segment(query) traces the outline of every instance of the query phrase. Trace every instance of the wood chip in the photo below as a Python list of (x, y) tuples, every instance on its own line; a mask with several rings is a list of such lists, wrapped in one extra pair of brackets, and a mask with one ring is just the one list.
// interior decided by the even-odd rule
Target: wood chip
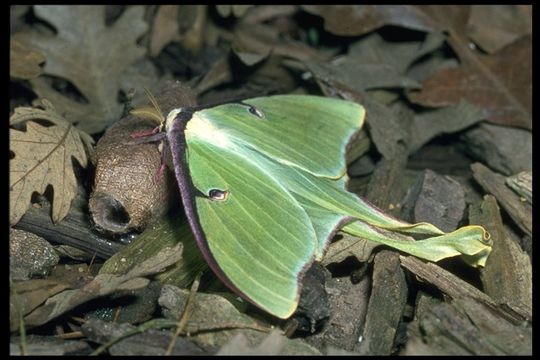
[(495, 196), (501, 205), (515, 222), (527, 235), (532, 236), (532, 207), (529, 203), (521, 201), (519, 196), (505, 185), (506, 177), (492, 171), (488, 168), (480, 163), (475, 163), (470, 166), (472, 167), (474, 179), (488, 192)]

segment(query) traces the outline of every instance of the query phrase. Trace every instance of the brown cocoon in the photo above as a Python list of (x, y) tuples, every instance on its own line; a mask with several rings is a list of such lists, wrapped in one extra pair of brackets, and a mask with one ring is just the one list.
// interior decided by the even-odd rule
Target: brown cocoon
[[(94, 183), (94, 189), (90, 197), (89, 204), (90, 213), (98, 228), (115, 233), (125, 233), (132, 230), (142, 230), (155, 219), (165, 214), (173, 202), (177, 202), (179, 192), (173, 175), (167, 167), (162, 177), (158, 175), (162, 160), (159, 142), (136, 144), (130, 144), (134, 139), (130, 136), (134, 133), (155, 128), (158, 124), (153, 120), (142, 118), (132, 115), (127, 115), (109, 128), (97, 144), (93, 159), (96, 168)], [(181, 107), (194, 106), (196, 102), (194, 93), (188, 88), (177, 82), (168, 85), (156, 99), (165, 117), (171, 109)]]

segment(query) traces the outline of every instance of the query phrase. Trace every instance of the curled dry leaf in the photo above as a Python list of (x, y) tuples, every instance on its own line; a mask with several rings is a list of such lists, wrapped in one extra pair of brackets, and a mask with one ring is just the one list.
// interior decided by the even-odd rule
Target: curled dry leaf
[[(76, 194), (77, 186), (73, 168), (72, 158), (76, 159), (82, 167), (87, 167), (87, 156), (84, 148), (90, 149), (93, 142), (92, 138), (76, 129), (57, 112), (50, 102), (42, 99), (40, 108), (18, 107), (10, 119), (10, 125), (26, 121), (26, 132), (10, 128), (10, 225), (17, 223), (29, 207), (33, 192), (43, 193), (49, 184), (53, 186), (54, 192), (52, 203), (52, 218), (54, 222), (60, 221), (67, 215), (72, 200)], [(55, 125), (47, 127), (30, 120), (47, 120)]]

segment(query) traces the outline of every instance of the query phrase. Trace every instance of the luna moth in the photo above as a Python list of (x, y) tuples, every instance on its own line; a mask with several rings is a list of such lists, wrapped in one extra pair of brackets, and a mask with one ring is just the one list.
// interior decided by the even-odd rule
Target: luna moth
[[(365, 111), (361, 105), (346, 100), (306, 95), (278, 95), (251, 99), (207, 108), (181, 108), (173, 110), (166, 116), (164, 133), (156, 134), (153, 139), (166, 137), (169, 144), (175, 173), (187, 217), (199, 249), (212, 270), (231, 290), (262, 309), (280, 318), (288, 318), (297, 308), (302, 277), (313, 261), (322, 259), (326, 247), (336, 231), (342, 228), (351, 233), (433, 260), (460, 254), (472, 256), (482, 254), (480, 262), (487, 256), (486, 233), (481, 227), (466, 227), (464, 237), (469, 237), (468, 246), (454, 247), (456, 237), (426, 223), (411, 224), (392, 218), (346, 190), (345, 150), (350, 138), (363, 126)], [(402, 243), (388, 231), (434, 236), (431, 251), (415, 243)]]

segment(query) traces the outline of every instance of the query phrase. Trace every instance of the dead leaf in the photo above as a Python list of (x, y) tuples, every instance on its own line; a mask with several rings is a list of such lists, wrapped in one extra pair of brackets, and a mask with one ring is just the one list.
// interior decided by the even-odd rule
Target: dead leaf
[(249, 66), (253, 66), (259, 63), (265, 59), (269, 56), (271, 52), (270, 47), (263, 52), (259, 53), (255, 53), (238, 48), (236, 44), (232, 44), (232, 49), (235, 54), (245, 65)]
[(232, 14), (235, 17), (239, 18), (243, 16), (253, 5), (216, 5), (216, 9), (220, 16), (224, 17), (228, 17)]
[(128, 323), (120, 321), (108, 322), (98, 319), (89, 318), (81, 327), (81, 331), (88, 340), (100, 344), (108, 344), (101, 347), (99, 351), (93, 353), (92, 355), (99, 355), (107, 349), (108, 355), (117, 356), (138, 356), (145, 355), (149, 356), (178, 355), (204, 355), (208, 354), (191, 342), (188, 337), (176, 337), (175, 344), (169, 354), (167, 349), (173, 335), (171, 332), (157, 329), (171, 327), (171, 324), (163, 324), (163, 319), (157, 319), (151, 320), (136, 327)]
[[(424, 88), (420, 93), (411, 93), (410, 99), (425, 106), (440, 107), (457, 104), (461, 98), (481, 107), (490, 121), (501, 124), (531, 128), (531, 46), (530, 35), (522, 38), (498, 52), (496, 57), (483, 59), (469, 48), (469, 41), (465, 33), (471, 10), (469, 6), (399, 6), (385, 5), (355, 6), (323, 6), (311, 5), (303, 6), (305, 10), (324, 17), (326, 30), (341, 35), (355, 35), (362, 34), (384, 25), (396, 25), (426, 31), (446, 31), (450, 33), (449, 43), (463, 62), (463, 67), (456, 69), (443, 69), (422, 83)], [(365, 71), (362, 77), (349, 70), (343, 73), (352, 78), (370, 79), (374, 71)], [(380, 71), (381, 76), (372, 76), (382, 82), (389, 72)], [(395, 56), (386, 58), (401, 59)], [(370, 81), (362, 80), (364, 84)]]
[(466, 34), (466, 29), (470, 14), (470, 6), (455, 6), (423, 5), (418, 7), (439, 24), (439, 29), (449, 32), (450, 36), (448, 42), (458, 56), (462, 63), (461, 67), (454, 69), (444, 69), (434, 74), (423, 82), (423, 90), (419, 92), (413, 92), (409, 94), (409, 100), (426, 106), (439, 107), (457, 104), (461, 98), (482, 108), (488, 121), (498, 124), (510, 126), (517, 126), (531, 129), (532, 125), (531, 109), (532, 97), (532, 37), (527, 35), (520, 38), (491, 56), (484, 56), (470, 47), (470, 42)]
[(167, 45), (172, 42), (179, 42), (184, 48), (192, 53), (197, 53), (204, 45), (207, 21), (207, 6), (203, 5), (160, 5), (154, 17), (150, 42), (150, 56), (157, 56), (163, 49)]
[(332, 263), (338, 263), (342, 262), (349, 257), (354, 257), (361, 262), (367, 262), (369, 259), (373, 251), (379, 244), (344, 233), (340, 233), (343, 237), (343, 238), (330, 244), (328, 249), (322, 261), (322, 265), (326, 266)]
[(120, 88), (125, 89), (131, 89), (136, 90), (130, 100), (130, 105), (146, 104), (148, 102), (148, 98), (142, 89), (147, 89), (152, 93), (157, 94), (169, 83), (174, 81), (172, 74), (168, 72), (161, 74), (159, 70), (149, 58), (144, 58), (146, 59), (137, 62), (128, 67), (124, 72), (120, 80)]
[(277, 28), (261, 23), (247, 23), (241, 22), (235, 27), (233, 43), (232, 46), (237, 53), (247, 53), (253, 55), (248, 59), (253, 59), (255, 55), (259, 55), (263, 58), (271, 53), (273, 54), (305, 61), (309, 60), (326, 61), (329, 57), (323, 53), (318, 51), (302, 42), (287, 38), (281, 39)]
[[(374, 33), (363, 38), (351, 44), (347, 56), (350, 61), (357, 61), (364, 65), (368, 64), (372, 66), (379, 65), (383, 65), (395, 73), (402, 74), (407, 70), (412, 63), (442, 46), (446, 38), (444, 34), (440, 32), (432, 32), (427, 34), (423, 40), (419, 41), (403, 41), (399, 42), (391, 41), (386, 41), (379, 33)], [(381, 73), (376, 75), (383, 76), (382, 70)]]
[(471, 6), (460, 6), (422, 5), (417, 6), (373, 5), (322, 6), (316, 5), (303, 6), (306, 11), (322, 16), (325, 21), (325, 28), (332, 33), (340, 35), (360, 35), (384, 25), (395, 25), (423, 31), (446, 31), (450, 34), (449, 43), (464, 64), (463, 68), (442, 70), (424, 82), (424, 90), (419, 94), (413, 93), (410, 99), (423, 105), (440, 107), (458, 103), (461, 98), (483, 108), (489, 120), (501, 124), (531, 128), (531, 63), (530, 36), (526, 36), (529, 44), (524, 44), (517, 41), (501, 50), (494, 59), (481, 59), (478, 54), (471, 50), (466, 33), (467, 25), (470, 21)]
[(413, 5), (335, 5), (331, 6), (325, 5), (303, 5), (302, 8), (309, 13), (323, 17), (325, 30), (335, 35), (348, 36), (356, 36), (365, 34), (386, 25), (393, 25), (421, 31), (431, 31), (436, 29), (435, 23), (424, 13)]
[(19, 41), (15, 39), (11, 39), (10, 44), (10, 76), (26, 80), (32, 79), (38, 77), (42, 72), (41, 64), (45, 61), (45, 56), (40, 52), (33, 51), (26, 47)]
[(480, 109), (472, 105), (465, 101), (461, 100), (457, 105), (435, 110), (425, 112), (415, 115), (411, 124), (409, 141), (408, 145), (410, 153), (417, 151), (422, 146), (437, 136), (456, 132), (467, 128), (484, 119), (484, 117)]
[(488, 121), (497, 124), (511, 126), (517, 126), (529, 129), (532, 127), (531, 109), (532, 105), (532, 75), (531, 38), (528, 36), (502, 50), (491, 58), (486, 58), (474, 65), (465, 64), (458, 68), (450, 68), (444, 69), (434, 74), (423, 82), (421, 91), (408, 93), (409, 99), (414, 102), (425, 106), (440, 107), (455, 105), (462, 99), (481, 107)]
[(260, 5), (252, 7), (244, 15), (241, 20), (244, 24), (251, 23), (257, 23), (268, 22), (279, 17), (292, 17), (298, 10), (298, 5), (273, 5)]
[(45, 74), (62, 78), (73, 83), (88, 102), (83, 103), (67, 97), (54, 89), (41, 77), (30, 81), (38, 96), (50, 99), (65, 115), (70, 122), (79, 124), (80, 129), (92, 134), (101, 131), (120, 116), (123, 107), (118, 101), (119, 84), (122, 73), (127, 67), (145, 55), (145, 49), (137, 45), (138, 38), (146, 32), (148, 25), (143, 21), (144, 10), (142, 6), (128, 7), (120, 17), (110, 26), (105, 25), (105, 6), (65, 6), (35, 5), (34, 10), (36, 16), (50, 23), (57, 31), (56, 36), (47, 36), (34, 32), (16, 33), (14, 37), (30, 48), (45, 53), (47, 60), (44, 69)]
[(422, 56), (418, 53), (419, 47), (419, 43), (405, 43), (395, 44), (385, 41), (376, 32), (351, 45), (347, 55), (338, 66), (341, 79), (345, 80), (348, 79), (349, 84), (354, 84), (356, 89), (390, 88), (388, 87), (413, 88), (419, 88), (420, 84), (409, 78), (405, 75), (404, 71), (410, 60), (417, 56)]
[(283, 335), (281, 330), (276, 329), (266, 336), (260, 332), (256, 338), (251, 337), (246, 333), (239, 332), (220, 348), (216, 355), (243, 355), (245, 356), (254, 355), (322, 355), (319, 351), (301, 339), (290, 339)]
[[(297, 83), (291, 73), (281, 65), (283, 60), (281, 56), (271, 55), (254, 69), (250, 69), (249, 80), (242, 76), (238, 79), (238, 67), (233, 67), (228, 58), (222, 58), (215, 63), (207, 74), (196, 87), (195, 90), (198, 94), (205, 94), (199, 99), (201, 104), (212, 104), (221, 103), (227, 100), (232, 101), (236, 99), (260, 96), (265, 96), (269, 94), (289, 93), (297, 89)], [(225, 90), (212, 90), (215, 87), (234, 80), (239, 81), (242, 85), (233, 89)]]
[(13, 33), (19, 30), (25, 26), (24, 18), (30, 9), (32, 5), (11, 5), (9, 9), (10, 11), (10, 33)]
[(197, 85), (195, 91), (198, 95), (210, 89), (222, 84), (232, 81), (233, 77), (230, 61), (227, 57), (222, 57), (222, 58), (214, 62), (211, 67)]
[(455, 37), (462, 36), (466, 27), (470, 14), (470, 5), (417, 5), (416, 10), (423, 12), (440, 31), (446, 31), (450, 33), (450, 36)]
[(46, 279), (35, 279), (24, 281), (16, 281), (11, 284), (10, 309), (10, 327), (12, 330), (18, 327), (19, 318), (18, 313), (26, 315), (42, 304), (49, 298), (67, 289), (71, 289), (76, 288), (89, 281), (89, 277), (87, 276), (88, 268), (85, 264), (79, 264), (75, 266), (64, 265), (55, 267)]
[[(189, 321), (185, 330), (190, 335), (190, 339), (201, 347), (214, 349), (223, 346), (233, 338), (235, 334), (242, 333), (248, 340), (250, 344), (262, 343), (270, 330), (269, 326), (238, 310), (246, 305), (236, 300), (237, 296), (229, 293), (219, 294), (195, 293), (193, 308)], [(172, 285), (164, 285), (159, 300), (164, 316), (168, 318), (178, 319), (181, 315), (189, 295), (189, 290), (179, 288)], [(283, 336), (283, 344), (280, 348), (280, 354), (286, 355), (303, 354), (321, 354), (317, 350), (299, 339), (289, 339)]]
[(179, 11), (179, 25), (181, 26), (180, 31), (181, 34), (180, 43), (183, 47), (195, 54), (199, 52), (204, 45), (205, 35), (204, 37), (207, 21), (207, 5), (181, 5)]
[(469, 37), (480, 47), (488, 53), (495, 53), (523, 36), (531, 33), (532, 29), (532, 5), (472, 5), (466, 32)]
[(149, 280), (142, 277), (155, 274), (178, 261), (182, 255), (182, 244), (176, 245), (178, 246), (165, 248), (153, 257), (145, 261), (124, 275), (99, 274), (90, 282), (78, 289), (64, 291), (47, 299), (46, 303), (42, 306), (36, 309), (23, 319), (27, 328), (41, 325), (72, 309), (81, 304), (96, 298), (121, 291), (127, 291), (137, 289), (148, 285)]
[(407, 116), (399, 112), (399, 109), (393, 109), (377, 101), (369, 94), (363, 95), (363, 104), (366, 108), (366, 113), (370, 113), (366, 123), (369, 134), (378, 151), (387, 159), (394, 159), (399, 152), (403, 149), (401, 143), (407, 138), (407, 134), (403, 120)]
[[(208, 341), (210, 343), (218, 341), (218, 338), (224, 338), (229, 339), (232, 335), (234, 328), (257, 329), (264, 332), (264, 327), (260, 325), (252, 318), (238, 310), (231, 301), (220, 295), (216, 294), (196, 293), (194, 299), (194, 304), (190, 318), (192, 319), (187, 324), (185, 331), (195, 337), (200, 338), (202, 342)], [(181, 317), (187, 302), (190, 293), (189, 290), (179, 288), (173, 285), (163, 285), (158, 302), (162, 308), (162, 313), (168, 318), (172, 318), (177, 319)], [(217, 334), (207, 333), (207, 331), (214, 329), (229, 329)]]
[(419, 82), (421, 82), (428, 78), (432, 74), (446, 68), (457, 68), (459, 64), (458, 60), (454, 58), (447, 58), (444, 53), (444, 51), (437, 51), (439, 52), (434, 52), (428, 57), (411, 65), (407, 73), (409, 77)]
[(152, 29), (150, 37), (150, 56), (157, 56), (166, 45), (171, 42), (179, 39), (178, 9), (180, 5), (160, 5), (154, 17)]
[(306, 62), (309, 68), (317, 79), (330, 79), (341, 83), (356, 90), (362, 90), (386, 88), (419, 88), (420, 84), (406, 75), (407, 68), (416, 60), (440, 47), (444, 40), (444, 36), (439, 33), (430, 34), (422, 41), (415, 41), (399, 43), (386, 41), (375, 32), (357, 41), (351, 45), (347, 55), (331, 62), (310, 61)]
[(258, 345), (250, 348), (248, 339), (241, 333), (233, 337), (228, 343), (221, 347), (217, 355), (243, 355), (247, 356), (260, 355), (278, 355), (282, 352), (284, 345), (284, 337), (281, 332), (282, 331), (276, 329), (271, 333)]
[(49, 298), (70, 287), (69, 285), (56, 279), (34, 279), (20, 282), (13, 282), (11, 285), (11, 289), (12, 293), (10, 297), (10, 327), (12, 330), (18, 328), (19, 318), (16, 313), (21, 313), (23, 316), (29, 313), (43, 303)]
[[(26, 132), (10, 128), (10, 151), (12, 155), (10, 162), (10, 225), (17, 223), (29, 207), (32, 194), (36, 192), (43, 194), (49, 184), (53, 186), (52, 215), (53, 222), (59, 222), (67, 215), (71, 203), (77, 191), (77, 183), (73, 170), (72, 158), (76, 159), (83, 168), (87, 166), (87, 157), (85, 148), (89, 150), (93, 142), (92, 138), (76, 129), (63, 118), (47, 100), (42, 100), (41, 105), (43, 109), (37, 108), (22, 107), (16, 108), (10, 119), (12, 125), (26, 121)], [(27, 120), (46, 120), (56, 124), (47, 128), (33, 121)]]

